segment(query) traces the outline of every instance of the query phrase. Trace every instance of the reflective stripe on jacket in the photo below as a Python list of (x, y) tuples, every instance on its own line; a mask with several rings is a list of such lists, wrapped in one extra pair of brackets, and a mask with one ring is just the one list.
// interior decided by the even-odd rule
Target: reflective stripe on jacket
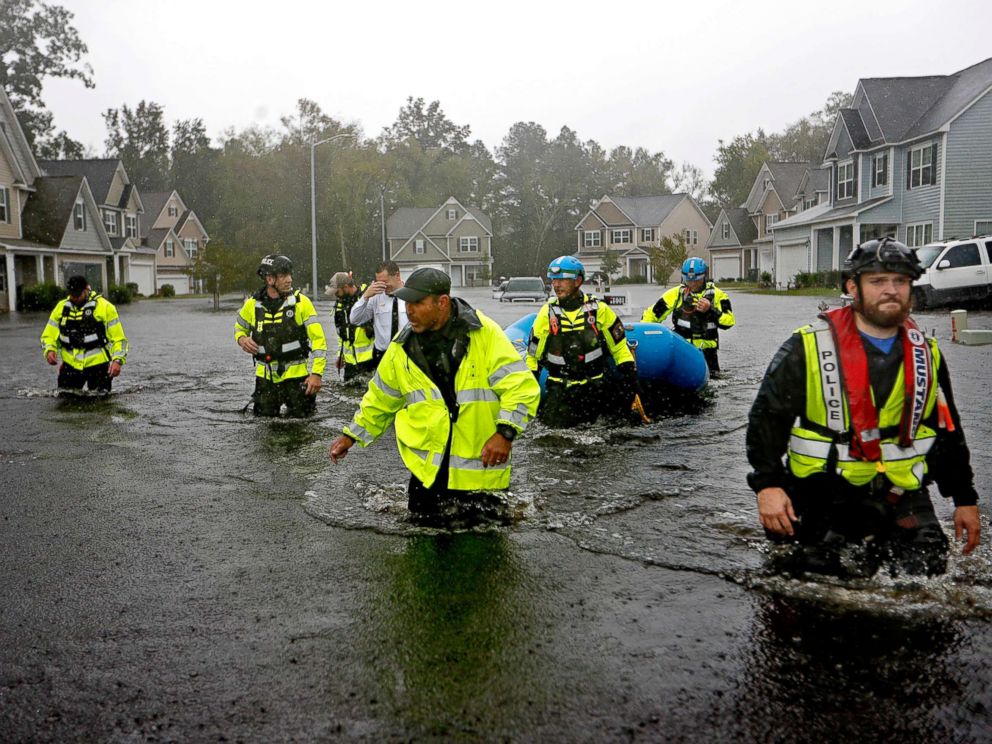
[(67, 298), (60, 301), (52, 311), (41, 337), (41, 345), (44, 353), (59, 350), (62, 361), (76, 369), (83, 369), (116, 360), (124, 365), (128, 351), (128, 343), (115, 306), (96, 292), (91, 291), (85, 303), (77, 307)]
[[(698, 292), (691, 294), (691, 302), (686, 298), (686, 284), (681, 284), (666, 291), (656, 304), (646, 309), (642, 315), (642, 321), (660, 323), (671, 314), (674, 331), (700, 349), (719, 348), (718, 331), (729, 329), (735, 325), (735, 319), (728, 294), (711, 282), (707, 282)], [(695, 302), (704, 297), (710, 300), (712, 307), (706, 314), (694, 311)]]
[(468, 491), (506, 489), (510, 480), (510, 462), (483, 468), (481, 458), (482, 447), (495, 432), (497, 424), (508, 424), (521, 433), (536, 413), (540, 397), (540, 387), (500, 327), (481, 313), (472, 310), (475, 319), (468, 332), (468, 347), (455, 375), (456, 415), (450, 412), (439, 389), (407, 353), (401, 341), (403, 333), (390, 343), (362, 400), (360, 408), (344, 432), (364, 447), (372, 443), (394, 422), (397, 445), (405, 465), (418, 480), (429, 488), (435, 481), (450, 437), (448, 488)]
[[(921, 488), (927, 471), (926, 456), (933, 444), (937, 432), (922, 423), (918, 426), (908, 447), (899, 445), (899, 431), (905, 396), (905, 365), (900, 365), (891, 393), (878, 413), (881, 454), (881, 462), (853, 458), (849, 450), (851, 418), (840, 366), (829, 361), (838, 359), (832, 335), (825, 323), (800, 329), (804, 346), (806, 365), (806, 405), (805, 420), (801, 420), (792, 428), (788, 451), (788, 460), (791, 473), (800, 478), (827, 471), (829, 461), (836, 459), (836, 471), (853, 485), (865, 485), (882, 471), (893, 485), (910, 491)], [(936, 374), (941, 356), (935, 340), (928, 338), (929, 367), (933, 379), (924, 406), (924, 418), (933, 411), (937, 395)]]
[(352, 324), (349, 317), (351, 309), (356, 301), (367, 288), (368, 284), (363, 284), (358, 287), (355, 295), (335, 300), (334, 319), (340, 346), (341, 356), (345, 363), (355, 365), (372, 360), (374, 348), (374, 332), (372, 323), (358, 325)]
[(287, 297), (275, 312), (268, 312), (261, 303), (261, 293), (248, 297), (236, 317), (234, 338), (236, 342), (243, 337), (251, 337), (260, 347), (256, 360), (256, 375), (277, 383), (284, 380), (305, 377), (309, 374), (323, 375), (326, 365), (327, 345), (325, 336), (313, 304), (307, 297), (297, 291)]

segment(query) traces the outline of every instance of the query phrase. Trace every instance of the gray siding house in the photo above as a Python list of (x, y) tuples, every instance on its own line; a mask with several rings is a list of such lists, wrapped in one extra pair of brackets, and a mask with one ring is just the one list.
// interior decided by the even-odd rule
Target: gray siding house
[(754, 221), (744, 207), (728, 207), (721, 210), (714, 224), (707, 247), (712, 259), (710, 275), (717, 280), (749, 278), (753, 268), (756, 272), (754, 262), (755, 240), (757, 233)]
[(772, 227), (776, 284), (786, 286), (798, 272), (839, 267), (855, 244), (890, 234), (914, 247), (936, 240), (992, 233), (992, 58), (952, 74), (941, 76), (860, 79), (850, 108), (840, 111), (824, 156), (823, 166), (829, 173), (829, 200), (778, 223)]

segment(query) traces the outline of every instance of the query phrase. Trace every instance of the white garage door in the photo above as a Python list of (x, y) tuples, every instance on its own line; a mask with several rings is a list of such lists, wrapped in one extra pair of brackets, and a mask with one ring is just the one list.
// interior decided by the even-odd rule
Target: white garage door
[(129, 268), (129, 281), (138, 285), (138, 292), (146, 296), (149, 296), (155, 293), (154, 274), (154, 266), (150, 264), (148, 265), (143, 265), (132, 262)]
[(713, 259), (713, 268), (711, 272), (711, 276), (714, 280), (719, 281), (723, 279), (740, 279), (739, 260), (738, 256), (715, 256)]
[(413, 271), (419, 268), (433, 268), (447, 272), (443, 266), (439, 264), (422, 264), (415, 266), (401, 266), (400, 269), (401, 278), (405, 281)]
[(190, 285), (190, 279), (188, 275), (183, 274), (161, 273), (158, 274), (158, 285), (160, 289), (165, 284), (171, 284), (177, 295), (189, 294), (191, 290)]
[(809, 271), (808, 249), (804, 243), (797, 245), (778, 247), (778, 258), (776, 276), (776, 282), (783, 286), (793, 282), (797, 273)]

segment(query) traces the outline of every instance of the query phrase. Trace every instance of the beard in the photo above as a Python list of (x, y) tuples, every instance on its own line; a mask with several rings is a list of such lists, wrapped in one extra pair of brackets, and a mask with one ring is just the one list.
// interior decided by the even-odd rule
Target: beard
[[(891, 328), (900, 326), (910, 315), (912, 304), (911, 295), (904, 303), (897, 298), (892, 300), (888, 299), (867, 305), (860, 296), (855, 296), (853, 303), (853, 310), (862, 315), (867, 321), (880, 328)], [(890, 302), (898, 303), (898, 308), (888, 306)], [(887, 306), (884, 310), (879, 307), (884, 304)]]

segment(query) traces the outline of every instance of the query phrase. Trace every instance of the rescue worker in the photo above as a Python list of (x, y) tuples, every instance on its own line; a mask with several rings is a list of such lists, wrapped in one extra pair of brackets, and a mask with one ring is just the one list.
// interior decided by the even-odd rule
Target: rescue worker
[[(526, 355), (527, 366), (538, 379), (542, 368), (549, 370), (544, 397), (539, 413), (540, 420), (549, 426), (563, 428), (594, 421), (601, 414), (624, 414), (640, 402), (640, 389), (633, 355), (627, 343), (624, 326), (611, 307), (581, 290), (585, 275), (583, 263), (572, 256), (561, 256), (551, 262), (547, 271), (555, 296), (542, 306), (534, 321)], [(615, 362), (620, 384), (617, 389), (608, 389), (605, 383), (609, 356)]]
[(90, 392), (110, 394), (113, 379), (119, 375), (126, 360), (129, 346), (115, 306), (97, 292), (93, 292), (85, 276), (74, 275), (67, 282), (68, 297), (58, 302), (50, 315), (41, 337), (41, 344), (47, 363), (54, 366), (60, 362), (57, 384), (59, 391), (81, 391), (85, 386)]
[(343, 371), (344, 380), (347, 381), (362, 373), (371, 373), (375, 367), (373, 362), (374, 336), (372, 321), (359, 325), (353, 324), (350, 319), (351, 309), (361, 294), (367, 290), (368, 284), (357, 286), (350, 272), (337, 272), (332, 276), (325, 293), (335, 298), (334, 321), (339, 341), (339, 351), (336, 363), (336, 368)]
[[(945, 497), (953, 498), (955, 535), (968, 537), (963, 552), (969, 555), (979, 543), (981, 528), (969, 452), (954, 403), (947, 365), (934, 339), (927, 339), (910, 317), (912, 281), (922, 275), (915, 251), (890, 238), (865, 242), (853, 250), (845, 263), (844, 287), (854, 304), (820, 314), (821, 323), (798, 329), (775, 354), (751, 409), (746, 437), (747, 455), (753, 469), (747, 481), (757, 495), (759, 517), (769, 539), (799, 543), (793, 557), (797, 569), (842, 575), (872, 573), (886, 562), (893, 573), (936, 574), (944, 572), (948, 545), (929, 497), (927, 484), (934, 479)], [(864, 562), (852, 566), (849, 546)]]
[(390, 343), (352, 421), (330, 448), (330, 460), (338, 462), (356, 442), (363, 448), (373, 443), (393, 422), (400, 456), (411, 473), (408, 497), (409, 508), (413, 516), (431, 518), (456, 506), (470, 506), (486, 499), (485, 493), (509, 488), (512, 444), (536, 413), (540, 397), (540, 387), (499, 325), (460, 299), (450, 296), (450, 278), (435, 268), (421, 268), (414, 271), (395, 295), (406, 303), (409, 324)]
[(392, 261), (382, 261), (375, 274), (375, 280), (366, 289), (352, 307), (349, 320), (354, 324), (374, 323), (374, 335), (373, 366), (377, 366), (389, 345), (391, 339), (408, 323), (403, 301), (396, 295), (396, 291), (404, 285), (398, 265)]
[(642, 321), (661, 323), (671, 313), (675, 332), (690, 342), (702, 351), (710, 372), (717, 374), (720, 370), (718, 358), (719, 330), (726, 330), (734, 326), (735, 321), (729, 296), (707, 278), (708, 266), (702, 258), (690, 257), (684, 261), (681, 270), (683, 283), (667, 290), (653, 306), (646, 309), (642, 316)]
[(279, 416), (282, 404), (286, 404), (289, 417), (307, 417), (316, 411), (316, 396), (321, 387), (326, 361), (326, 339), (312, 302), (299, 291), (293, 289), (292, 261), (284, 255), (269, 254), (262, 259), (257, 272), (265, 284), (245, 301), (236, 319), (234, 337), (239, 346), (255, 359), (256, 381), (253, 397), (253, 413), (257, 416)]

